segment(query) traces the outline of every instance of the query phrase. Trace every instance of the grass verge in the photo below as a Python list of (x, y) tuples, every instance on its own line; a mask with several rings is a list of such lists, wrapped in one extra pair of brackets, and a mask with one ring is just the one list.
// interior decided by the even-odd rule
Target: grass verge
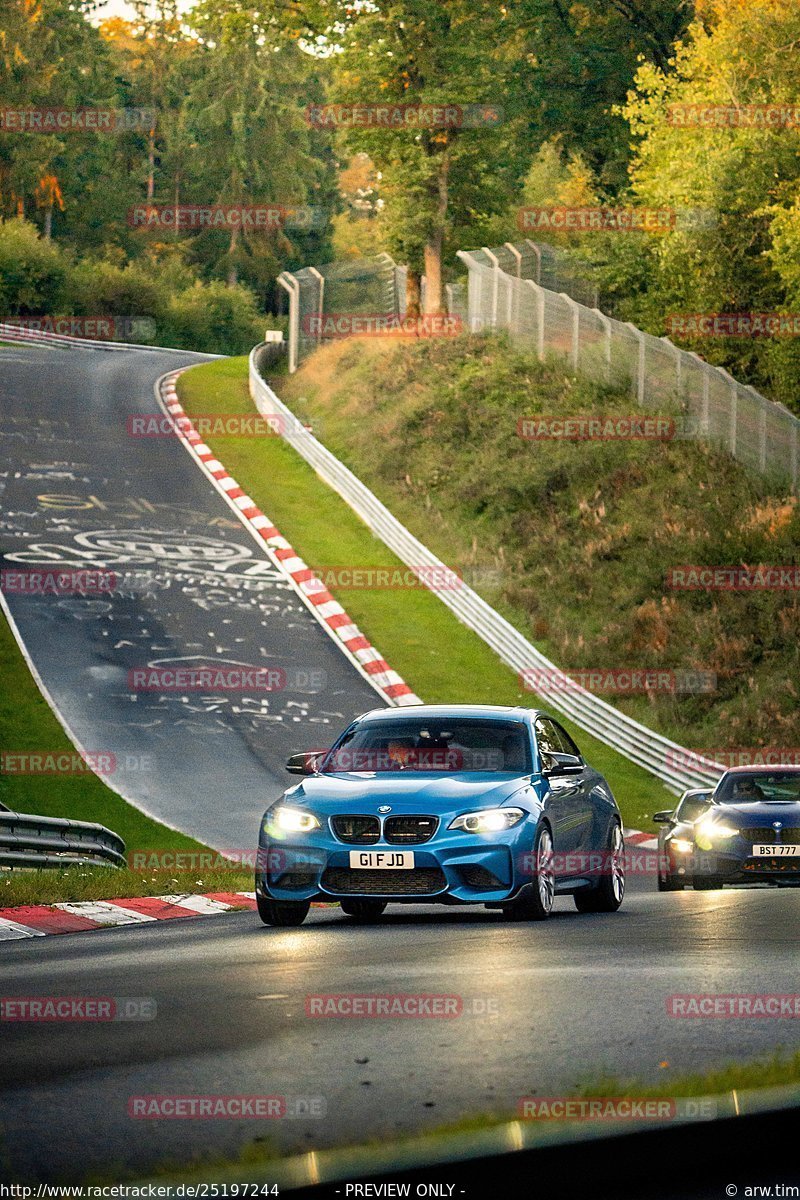
[[(366, 635), (425, 702), (535, 705), (535, 696), (521, 689), (518, 679), (475, 634), (462, 625), (431, 591), (423, 588), (332, 591)], [(311, 566), (318, 569), (334, 566), (398, 568), (402, 566), (392, 553), (290, 447), (278, 437), (220, 436), (207, 439), (214, 453)], [(650, 814), (668, 803), (668, 792), (651, 775), (584, 732), (565, 722), (590, 760), (610, 781), (627, 825), (648, 828)], [(253, 414), (247, 383), (247, 359), (238, 357), (196, 367), (181, 376), (177, 387), (188, 415)]]
[(103, 900), (172, 894), (251, 891), (253, 886), (253, 871), (228, 869), (214, 870), (169, 870), (165, 869), (140, 871), (105, 867), (72, 867), (60, 870), (0, 872), (0, 908), (22, 905), (45, 905), (67, 902)]
[[(87, 769), (83, 774), (67, 776), (0, 773), (0, 801), (12, 811), (101, 823), (120, 835), (130, 848), (212, 854), (199, 842), (148, 817), (108, 787), (102, 779)], [(0, 614), (0, 673), (5, 685), (0, 693), (0, 745), (4, 752), (46, 752), (56, 754), (75, 750), (32, 677), (4, 615)], [(98, 898), (122, 894), (118, 888), (143, 883), (140, 873), (130, 873), (133, 879), (122, 885), (127, 872), (104, 867), (94, 869), (46, 870), (39, 872), (0, 871), (0, 903), (8, 904), (46, 901)], [(146, 894), (140, 891), (129, 891), (129, 895)]]
[[(448, 339), (358, 339), (326, 345), (279, 385), (279, 395), (427, 546), (451, 565), (495, 572), (491, 590), (477, 590), (564, 670), (646, 670), (664, 673), (662, 685), (631, 695), (603, 681), (599, 693), (623, 711), (689, 748), (733, 751), (800, 746), (800, 592), (792, 585), (686, 590), (674, 586), (673, 567), (800, 566), (800, 506), (787, 481), (750, 472), (721, 448), (687, 438), (645, 439), (531, 437), (534, 421), (592, 416), (629, 419), (638, 409), (627, 390), (602, 386), (554, 361), (544, 363), (500, 334)], [(694, 688), (670, 688), (670, 672), (695, 672)], [(680, 412), (666, 404), (647, 413), (679, 421)], [(755, 444), (757, 429), (741, 434)]]

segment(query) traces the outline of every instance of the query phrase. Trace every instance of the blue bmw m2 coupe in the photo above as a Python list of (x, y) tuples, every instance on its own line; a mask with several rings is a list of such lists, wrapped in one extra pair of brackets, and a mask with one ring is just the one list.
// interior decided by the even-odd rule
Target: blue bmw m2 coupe
[(377, 921), (389, 903), (480, 904), (519, 919), (542, 920), (550, 914), (556, 894), (572, 894), (579, 912), (615, 912), (621, 905), (625, 884), (624, 843), (620, 813), (608, 783), (584, 759), (572, 738), (552, 716), (534, 709), (477, 705), (425, 705), (402, 709), (372, 711), (354, 720), (328, 750), (292, 755), (286, 769), (304, 777), (267, 810), (262, 821), (256, 875), (256, 893), (260, 918), (268, 925), (298, 925), (305, 919), (312, 901), (338, 901), (344, 913), (359, 922)]

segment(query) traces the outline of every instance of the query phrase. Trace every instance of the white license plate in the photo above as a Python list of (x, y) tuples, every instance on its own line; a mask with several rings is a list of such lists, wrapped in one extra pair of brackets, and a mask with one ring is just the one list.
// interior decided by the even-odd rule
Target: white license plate
[(796, 857), (800, 856), (800, 845), (788, 844), (755, 844), (752, 849), (753, 857)]
[(404, 851), (351, 851), (349, 855), (350, 867), (356, 869), (414, 869), (414, 852)]

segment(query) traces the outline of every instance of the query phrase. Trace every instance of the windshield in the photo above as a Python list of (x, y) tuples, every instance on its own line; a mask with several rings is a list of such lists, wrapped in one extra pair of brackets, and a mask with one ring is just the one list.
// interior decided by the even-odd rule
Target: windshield
[(454, 720), (409, 718), (404, 720), (370, 721), (348, 732), (323, 762), (322, 773), (377, 773), (403, 771), (452, 773), (468, 772), (525, 774), (532, 770), (527, 727), (520, 722), (458, 718)]
[(719, 804), (739, 804), (747, 802), (800, 802), (800, 772), (771, 771), (767, 772), (754, 771), (746, 774), (732, 775), (722, 783), (715, 799)]
[(682, 801), (678, 807), (676, 814), (676, 818), (681, 822), (691, 823), (695, 821), (708, 810), (710, 803), (709, 795), (701, 796), (688, 797)]

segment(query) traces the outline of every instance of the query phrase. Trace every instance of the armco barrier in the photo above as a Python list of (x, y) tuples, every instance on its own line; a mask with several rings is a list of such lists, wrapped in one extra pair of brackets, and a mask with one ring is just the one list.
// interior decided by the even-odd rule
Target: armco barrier
[(11, 812), (0, 812), (0, 867), (51, 868), (78, 865), (110, 865), (116, 867), (125, 867), (125, 843), (121, 837), (100, 824), (58, 818)]
[[(253, 349), (249, 358), (249, 383), (251, 396), (261, 414), (281, 414), (285, 439), (369, 526), (406, 566), (431, 568), (434, 576), (446, 566), (397, 520), (375, 495), (300, 423), (262, 378), (258, 368), (263, 352), (263, 344)], [(654, 774), (674, 792), (714, 783), (726, 768), (717, 764), (698, 765), (695, 757), (681, 746), (640, 724), (585, 689), (572, 685), (547, 703), (572, 719), (578, 726)], [(465, 583), (458, 588), (438, 589), (435, 594), (469, 628), (475, 632), (515, 672), (532, 669), (559, 673), (558, 669), (528, 640)]]
[[(104, 340), (95, 340), (80, 338), (27, 328), (10, 322), (0, 322), (0, 340), (22, 344), (48, 344), (59, 348), (103, 350), (115, 351), (122, 350), (143, 350), (155, 352), (188, 354), (194, 352), (171, 347)], [(226, 356), (202, 352), (205, 358), (214, 359)]]

